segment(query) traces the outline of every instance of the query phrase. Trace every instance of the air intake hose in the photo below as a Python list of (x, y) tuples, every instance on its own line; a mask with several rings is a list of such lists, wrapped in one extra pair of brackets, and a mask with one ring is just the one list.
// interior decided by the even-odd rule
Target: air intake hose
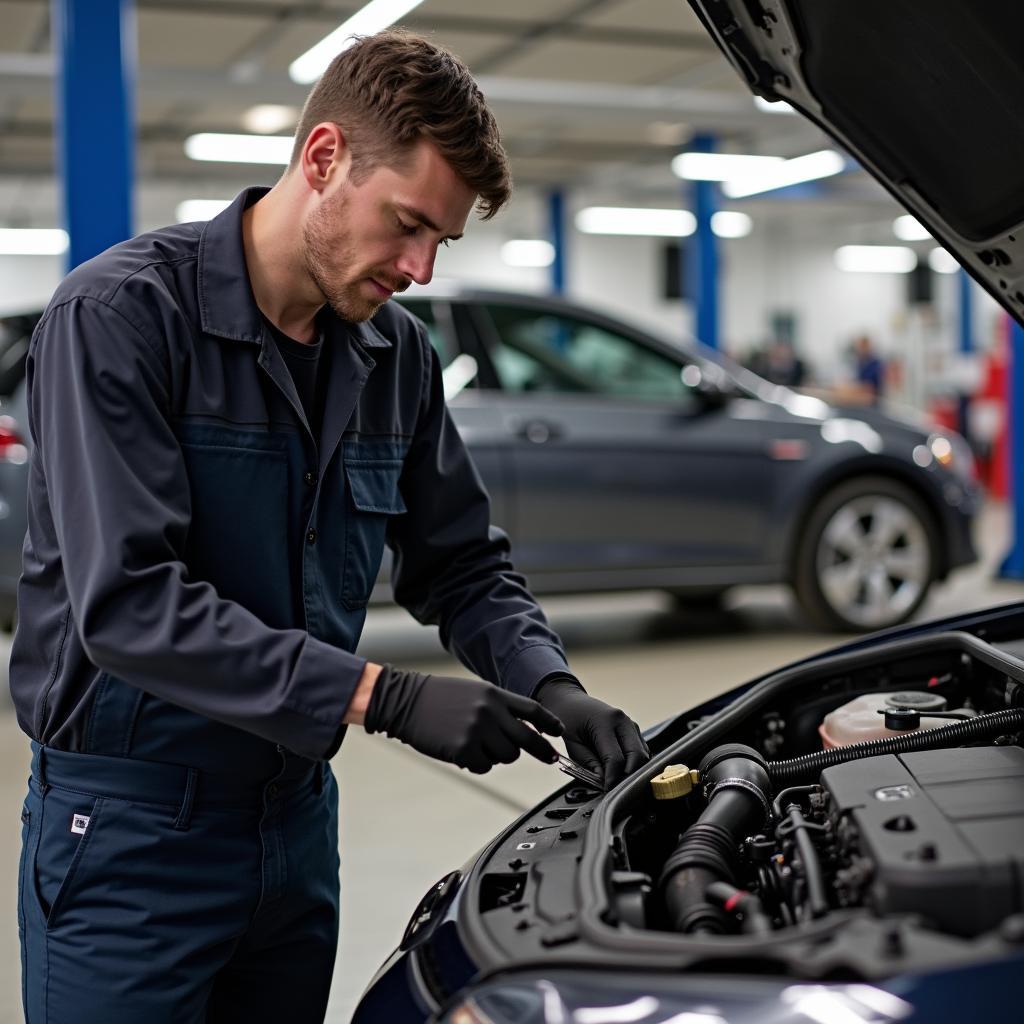
[(680, 932), (712, 934), (727, 932), (729, 923), (719, 903), (709, 899), (708, 889), (714, 882), (725, 881), (734, 885), (737, 848), (745, 837), (758, 829), (770, 816), (770, 785), (765, 761), (754, 749), (740, 744), (728, 744), (712, 750), (701, 763), (699, 771), (708, 799), (708, 806), (695, 824), (685, 831), (676, 849), (666, 860), (659, 882), (671, 929)]
[(777, 788), (815, 781), (825, 768), (862, 758), (958, 746), (969, 742), (990, 739), (1007, 732), (1020, 731), (1024, 726), (1024, 709), (1006, 709), (958, 722), (952, 725), (866, 741), (851, 745), (824, 750), (788, 760), (768, 762), (766, 766), (772, 785)]

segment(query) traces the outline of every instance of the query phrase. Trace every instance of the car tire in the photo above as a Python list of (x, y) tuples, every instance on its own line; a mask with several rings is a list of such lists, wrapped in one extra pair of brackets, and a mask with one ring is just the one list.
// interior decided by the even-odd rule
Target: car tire
[(820, 499), (807, 517), (796, 546), (793, 587), (805, 615), (817, 626), (832, 630), (862, 632), (894, 627), (910, 618), (922, 604), (937, 573), (939, 542), (934, 520), (923, 500), (907, 486), (886, 477), (859, 477), (839, 484)]

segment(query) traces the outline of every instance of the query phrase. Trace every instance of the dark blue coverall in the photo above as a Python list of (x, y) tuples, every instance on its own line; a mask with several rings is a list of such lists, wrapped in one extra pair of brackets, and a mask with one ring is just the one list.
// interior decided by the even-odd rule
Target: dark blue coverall
[(19, 723), (33, 741), (33, 768), (24, 809), (18, 912), (27, 1021), (95, 1022), (304, 1021), (323, 1018), (338, 929), (337, 787), (327, 762), (343, 738), (342, 718), (366, 662), (354, 652), (386, 541), (394, 550), (394, 596), (421, 622), (438, 623), (443, 643), (481, 677), (528, 697), (545, 678), (568, 669), (560, 643), (510, 564), (507, 538), (489, 524), (489, 501), (444, 405), (439, 364), (418, 321), (392, 303), (363, 325), (326, 316), (325, 343), (332, 351), (321, 434), (312, 436), (293, 383), (252, 296), (244, 259), (240, 215), (266, 191), (250, 188), (209, 224), (180, 224), (121, 243), (73, 271), (59, 287), (34, 334), (28, 358), (29, 418), (35, 451), (30, 470), (29, 524), (10, 677)]

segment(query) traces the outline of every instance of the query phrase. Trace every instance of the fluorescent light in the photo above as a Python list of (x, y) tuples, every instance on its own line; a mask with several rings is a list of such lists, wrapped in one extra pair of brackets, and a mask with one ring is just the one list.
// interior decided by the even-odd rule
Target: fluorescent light
[(582, 233), (620, 235), (674, 237), (684, 237), (692, 234), (696, 228), (696, 220), (692, 213), (686, 210), (670, 209), (604, 207), (588, 207), (578, 212), (575, 219), (576, 226)]
[(711, 227), (714, 234), (719, 237), (726, 238), (741, 238), (749, 235), (752, 229), (752, 218), (745, 213), (737, 211), (723, 211), (713, 213), (711, 219)]
[(910, 273), (917, 265), (917, 256), (912, 248), (900, 246), (866, 245), (847, 245), (837, 249), (834, 255), (836, 266), (842, 270), (852, 272), (898, 273)]
[(0, 255), (59, 255), (67, 250), (69, 243), (67, 232), (62, 229), (22, 229), (0, 228)]
[(259, 134), (272, 134), (294, 126), (298, 120), (299, 112), (296, 107), (274, 104), (260, 104), (249, 109), (242, 117), (242, 122), (247, 131)]
[(186, 138), (184, 149), (187, 156), (194, 160), (262, 164), (278, 164), (285, 165), (289, 163), (294, 142), (293, 137), (210, 133), (200, 133)]
[(348, 48), (355, 41), (352, 37), (359, 35), (371, 35), (393, 24), (419, 5), (423, 0), (371, 0), (335, 30), (290, 64), (289, 73), (292, 80), (300, 84), (310, 84), (320, 77), (337, 54)]
[(555, 256), (554, 246), (548, 241), (540, 239), (518, 239), (505, 242), (501, 248), (501, 258), (507, 265), (515, 267), (547, 267), (553, 263)]
[(829, 176), (840, 173), (845, 168), (845, 160), (838, 152), (831, 150), (823, 150), (783, 161), (778, 165), (761, 173), (728, 181), (723, 184), (723, 193), (732, 198), (738, 198)]
[(913, 216), (908, 214), (897, 217), (893, 222), (893, 230), (896, 237), (904, 241), (917, 241), (929, 239), (931, 235), (927, 228)]
[(930, 268), (935, 272), (945, 274), (952, 274), (958, 272), (961, 268), (955, 257), (942, 247), (935, 247), (928, 253), (928, 263)]
[(755, 106), (760, 110), (771, 113), (793, 115), (797, 113), (795, 109), (787, 102), (782, 100), (778, 101), (769, 101), (755, 94), (754, 99)]
[(672, 172), (681, 179), (723, 181), (759, 176), (786, 162), (781, 157), (699, 152), (686, 152), (675, 157), (671, 163)]
[(176, 218), (179, 223), (210, 220), (230, 205), (231, 200), (208, 199), (191, 199), (181, 202), (176, 209)]

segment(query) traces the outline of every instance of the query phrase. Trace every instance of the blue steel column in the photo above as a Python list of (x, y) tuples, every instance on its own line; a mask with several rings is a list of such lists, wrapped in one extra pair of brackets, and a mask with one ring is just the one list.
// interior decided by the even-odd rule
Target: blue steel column
[[(695, 334), (698, 340), (716, 350), (719, 346), (719, 300), (717, 239), (712, 230), (711, 219), (716, 210), (717, 183), (708, 181), (690, 182), (696, 226), (692, 244), (686, 247), (685, 272), (690, 286), (687, 290), (695, 305)], [(692, 151), (714, 152), (716, 139), (710, 135), (696, 135), (687, 148)]]
[(557, 295), (563, 295), (565, 291), (566, 277), (566, 246), (564, 194), (562, 190), (554, 190), (548, 196), (549, 239), (554, 249), (554, 259), (551, 265), (551, 291)]
[(1013, 535), (1011, 548), (1000, 568), (999, 575), (1005, 578), (1024, 579), (1024, 329), (1015, 321), (1011, 321), (1008, 408), (1009, 422), (1010, 496), (1013, 518)]
[[(973, 351), (973, 300), (971, 278), (962, 268), (958, 273), (959, 297), (959, 350), (962, 356), (970, 355)], [(960, 434), (967, 436), (969, 429), (969, 415), (970, 397), (962, 392), (959, 396), (958, 427)]]
[(52, 0), (53, 49), (57, 59), (57, 146), (65, 225), (70, 237), (67, 265), (69, 270), (117, 242), (131, 237), (134, 172), (134, 88), (136, 64), (136, 38), (133, 0)]

